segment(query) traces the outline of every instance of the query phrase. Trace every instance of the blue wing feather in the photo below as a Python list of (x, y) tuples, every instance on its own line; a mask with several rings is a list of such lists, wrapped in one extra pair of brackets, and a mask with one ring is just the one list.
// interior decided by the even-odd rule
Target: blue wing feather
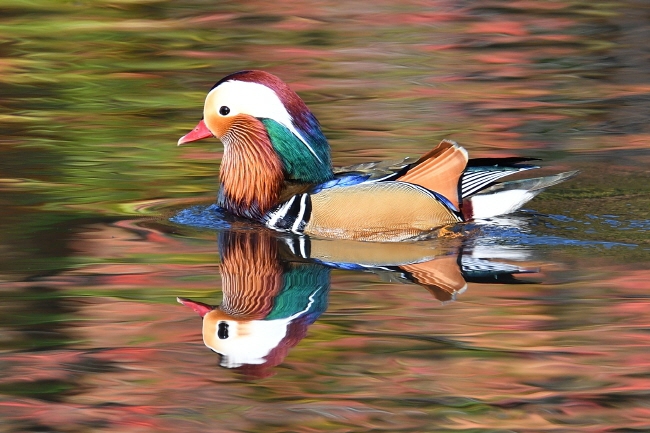
[(330, 180), (317, 185), (312, 188), (311, 193), (315, 194), (329, 188), (349, 186), (356, 185), (364, 182), (370, 178), (370, 174), (341, 174)]

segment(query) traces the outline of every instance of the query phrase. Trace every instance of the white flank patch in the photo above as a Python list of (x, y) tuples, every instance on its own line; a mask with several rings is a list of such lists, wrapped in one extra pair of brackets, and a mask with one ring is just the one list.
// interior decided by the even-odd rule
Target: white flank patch
[(530, 251), (521, 246), (499, 246), (491, 243), (488, 245), (477, 245), (472, 247), (471, 254), (471, 258), (478, 258), (501, 259), (518, 261), (522, 261), (530, 259), (531, 255)]
[(513, 212), (535, 197), (535, 193), (525, 190), (508, 190), (490, 194), (472, 196), (471, 200), (474, 219), (482, 219), (507, 214)]
[[(287, 128), (303, 142), (314, 156), (322, 163), (322, 161), (309, 144), (294, 127), (293, 120), (286, 108), (274, 90), (260, 83), (231, 80), (223, 83), (211, 91), (206, 98), (205, 111), (212, 110), (217, 113), (222, 106), (228, 107), (231, 111), (225, 117), (230, 117), (239, 114), (247, 114), (257, 118), (268, 118), (274, 120)], [(208, 99), (214, 104), (211, 108), (207, 106)]]

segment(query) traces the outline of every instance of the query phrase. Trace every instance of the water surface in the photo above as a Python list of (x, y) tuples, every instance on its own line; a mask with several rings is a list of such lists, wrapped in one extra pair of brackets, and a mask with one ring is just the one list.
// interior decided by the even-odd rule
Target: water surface
[[(0, 240), (1, 337), (0, 432), (167, 431), (492, 431), (649, 431), (650, 203), (650, 118), (649, 13), (643, 1), (457, 2), (452, 1), (348, 3), (157, 1), (37, 2), (5, 1), (0, 7)], [(204, 216), (216, 194), (221, 147), (216, 140), (179, 148), (174, 143), (200, 120), (204, 93), (223, 75), (246, 68), (265, 69), (282, 77), (302, 96), (322, 123), (337, 165), (421, 155), (445, 137), (460, 142), (473, 157), (530, 156), (545, 160), (539, 174), (579, 169), (581, 175), (544, 193), (515, 215), (459, 229), (467, 236), (393, 248), (366, 248), (270, 233), (217, 213), (208, 214), (213, 228), (193, 227), (168, 221), (182, 209)], [(266, 332), (256, 342), (259, 353), (215, 354), (202, 343), (202, 318), (175, 298), (180, 297), (229, 313), (228, 338), (236, 327)], [(255, 309), (242, 300), (242, 289), (261, 301)]]

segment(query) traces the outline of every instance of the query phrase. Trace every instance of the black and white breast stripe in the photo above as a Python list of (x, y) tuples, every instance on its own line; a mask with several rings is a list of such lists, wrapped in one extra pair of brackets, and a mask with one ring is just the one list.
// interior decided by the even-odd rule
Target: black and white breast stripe
[(289, 231), (296, 233), (302, 233), (310, 219), (312, 210), (311, 197), (307, 194), (299, 194), (292, 196), (289, 200), (270, 211), (264, 216), (265, 225), (270, 228)]
[(305, 259), (311, 259), (311, 240), (305, 235), (301, 235), (296, 237), (286, 238), (282, 239), (291, 251), (291, 253), (298, 257)]

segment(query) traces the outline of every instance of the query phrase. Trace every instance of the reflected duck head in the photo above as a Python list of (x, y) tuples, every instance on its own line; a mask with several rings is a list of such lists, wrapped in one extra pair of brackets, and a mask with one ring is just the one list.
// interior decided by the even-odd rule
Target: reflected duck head
[(204, 344), (209, 348), (222, 356), (220, 366), (228, 368), (253, 367), (259, 366), (265, 370), (280, 363), (285, 357), (288, 351), (292, 347), (306, 335), (307, 326), (312, 322), (293, 317), (271, 320), (253, 320), (240, 318), (227, 313), (217, 307), (184, 298), (178, 298), (178, 302), (191, 308), (203, 318), (202, 332)]

